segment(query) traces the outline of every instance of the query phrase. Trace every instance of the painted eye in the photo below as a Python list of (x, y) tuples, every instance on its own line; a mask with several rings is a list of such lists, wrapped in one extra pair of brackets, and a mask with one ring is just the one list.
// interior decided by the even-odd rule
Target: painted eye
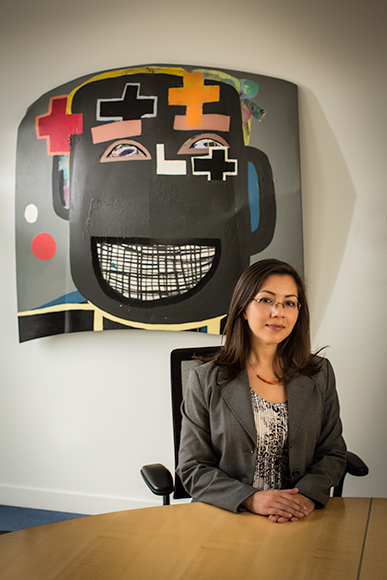
[(101, 162), (128, 161), (135, 160), (139, 160), (150, 159), (151, 155), (145, 147), (134, 141), (123, 140), (114, 143), (108, 147), (104, 153), (101, 158)]
[(193, 149), (207, 149), (210, 147), (225, 147), (220, 142), (213, 139), (207, 138), (203, 138), (191, 144), (190, 148)]
[(111, 157), (115, 158), (122, 157), (132, 157), (137, 155), (141, 156), (145, 156), (143, 152), (139, 150), (136, 146), (129, 144), (121, 144), (119, 145), (118, 145), (109, 153), (107, 157)]
[(208, 133), (194, 136), (187, 140), (182, 146), (178, 152), (180, 154), (207, 154), (211, 148), (225, 147), (229, 148), (229, 144), (221, 136), (214, 134)]

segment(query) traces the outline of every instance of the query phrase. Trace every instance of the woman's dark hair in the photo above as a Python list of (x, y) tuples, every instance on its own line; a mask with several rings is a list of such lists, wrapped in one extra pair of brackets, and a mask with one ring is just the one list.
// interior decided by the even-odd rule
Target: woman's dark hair
[(212, 360), (223, 369), (228, 378), (234, 378), (245, 368), (251, 349), (251, 332), (247, 322), (244, 317), (245, 310), (251, 301), (257, 294), (267, 278), (272, 275), (289, 275), (294, 279), (298, 290), (298, 300), (301, 305), (297, 321), (290, 335), (278, 345), (273, 366), (277, 375), (287, 382), (297, 374), (314, 375), (320, 368), (319, 360), (311, 354), (310, 331), (310, 320), (304, 281), (295, 269), (285, 262), (275, 259), (264, 259), (253, 264), (242, 273), (235, 287), (224, 332), (225, 339), (224, 345)]

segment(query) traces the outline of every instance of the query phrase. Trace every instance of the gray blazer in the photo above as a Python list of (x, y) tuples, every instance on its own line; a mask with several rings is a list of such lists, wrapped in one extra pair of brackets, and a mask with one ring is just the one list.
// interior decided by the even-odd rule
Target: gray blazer
[[(210, 362), (199, 366), (191, 371), (182, 407), (182, 422), (181, 439), (177, 472), (189, 494), (197, 501), (202, 501), (235, 512), (243, 511), (242, 502), (257, 490), (252, 486), (257, 452), (257, 436), (254, 419), (247, 370), (232, 380), (225, 380), (219, 367)], [(331, 487), (338, 484), (344, 472), (346, 461), (346, 447), (342, 435), (342, 427), (339, 415), (339, 405), (332, 366), (327, 359), (323, 359), (320, 372), (310, 377), (300, 375), (287, 385), (289, 435), (289, 461), (291, 486), (299, 488), (300, 493), (312, 499), (318, 507), (324, 507), (328, 500)]]

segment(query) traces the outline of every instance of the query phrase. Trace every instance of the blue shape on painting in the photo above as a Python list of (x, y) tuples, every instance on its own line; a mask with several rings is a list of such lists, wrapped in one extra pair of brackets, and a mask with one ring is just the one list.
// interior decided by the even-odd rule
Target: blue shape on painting
[(259, 197), (259, 186), (257, 173), (255, 167), (253, 163), (249, 162), (248, 165), (248, 191), (249, 199), (250, 215), (251, 231), (253, 232), (257, 230), (259, 223), (260, 218)]
[(72, 303), (74, 304), (87, 302), (86, 298), (78, 291), (74, 291), (64, 295), (39, 307), (34, 309), (35, 310), (63, 304), (68, 304)]

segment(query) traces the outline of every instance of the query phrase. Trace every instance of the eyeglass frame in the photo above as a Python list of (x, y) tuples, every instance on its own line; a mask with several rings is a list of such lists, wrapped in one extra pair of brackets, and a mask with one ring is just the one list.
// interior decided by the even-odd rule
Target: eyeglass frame
[[(279, 304), (281, 304), (284, 312), (288, 311), (290, 311), (285, 309), (285, 302), (281, 302), (277, 300), (274, 301), (272, 298), (268, 297), (264, 297), (260, 298), (252, 298), (252, 302), (253, 301), (257, 302), (257, 304), (260, 304), (261, 300), (267, 299), (268, 300), (273, 300), (273, 304), (269, 305), (270, 309), (277, 309)], [(291, 301), (295, 303), (296, 307), (295, 312), (299, 312), (301, 308), (302, 304), (297, 301)], [(264, 307), (264, 304), (260, 305)], [(294, 309), (290, 309), (291, 312)]]

